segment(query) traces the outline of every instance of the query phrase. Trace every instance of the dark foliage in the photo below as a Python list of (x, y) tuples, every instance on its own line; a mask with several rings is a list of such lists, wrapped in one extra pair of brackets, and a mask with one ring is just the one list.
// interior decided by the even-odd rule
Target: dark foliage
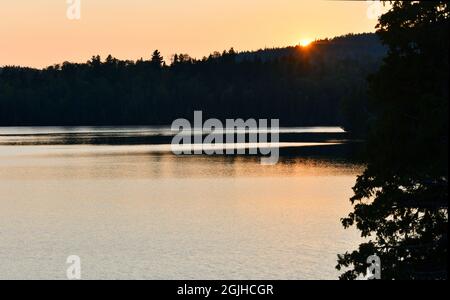
[(159, 52), (155, 51), (149, 60), (123, 61), (110, 56), (103, 60), (95, 56), (85, 64), (65, 63), (40, 70), (16, 67), (5, 67), (0, 70), (0, 126), (25, 125), (143, 125), (169, 124), (176, 118), (193, 118), (193, 110), (203, 110), (205, 117), (226, 118), (279, 118), (282, 125), (340, 125), (350, 129), (360, 129), (360, 122), (366, 122), (366, 76), (378, 68), (385, 53), (384, 48), (374, 34), (362, 34), (342, 37), (331, 40), (317, 41), (308, 47), (295, 47), (279, 49), (268, 49), (255, 52), (236, 53), (233, 49), (197, 60), (185, 54), (175, 54), (169, 67), (165, 64)]
[(382, 279), (446, 279), (448, 275), (447, 255), (448, 239), (448, 103), (449, 7), (446, 2), (403, 2), (395, 1), (391, 10), (380, 18), (377, 32), (383, 43), (389, 47), (388, 54), (378, 72), (370, 79), (371, 111), (376, 116), (371, 123), (368, 141), (368, 165), (363, 175), (358, 178), (351, 201), (354, 205), (354, 212), (342, 221), (345, 227), (355, 225), (368, 240), (356, 251), (339, 256), (339, 268), (352, 268), (342, 275), (341, 279), (354, 279), (366, 272), (366, 258), (376, 253), (381, 259)]

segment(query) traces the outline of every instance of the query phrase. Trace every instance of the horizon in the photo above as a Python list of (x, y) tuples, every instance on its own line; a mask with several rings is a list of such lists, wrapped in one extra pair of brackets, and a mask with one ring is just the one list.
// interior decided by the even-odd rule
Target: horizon
[(151, 294), (197, 297), (283, 296), (301, 290), (303, 280), (448, 280), (448, 97), (450, 2), (350, 0), (96, 0), (4, 0), (0, 10), (0, 242), (0, 280), (150, 280)]
[[(221, 50), (214, 50), (207, 54), (202, 57), (196, 57), (192, 56), (188, 53), (175, 53), (170, 57), (163, 57), (164, 63), (168, 66), (172, 65), (172, 56), (176, 54), (185, 54), (189, 55), (192, 59), (200, 61), (217, 52), (221, 54), (225, 51), (228, 51), (232, 49), (238, 54), (252, 53), (256, 53), (260, 51), (266, 51), (299, 47), (300, 48), (306, 48), (311, 46), (312, 44), (323, 41), (332, 41), (339, 38), (344, 38), (351, 35), (355, 36), (369, 34), (376, 34), (373, 32), (363, 32), (359, 33), (349, 33), (337, 36), (331, 37), (327, 37), (308, 41), (306, 45), (301, 42), (295, 45), (277, 46), (261, 48), (251, 49), (237, 49), (232, 46)], [(110, 53), (105, 55), (94, 54), (87, 58), (83, 61), (70, 61), (66, 60), (55, 62), (45, 66), (39, 67), (16, 65), (0, 65), (0, 68), (14, 67), (25, 68), (40, 70), (45, 70), (45, 69), (53, 66), (62, 65), (63, 63), (78, 64), (85, 64), (89, 62), (93, 57), (99, 56), (102, 62), (105, 62), (107, 57), (110, 56), (120, 61), (125, 61), (136, 62), (141, 59), (144, 61), (148, 61), (151, 59), (151, 55), (155, 51), (160, 49), (151, 49), (147, 52), (151, 54), (147, 56), (148, 57), (130, 58), (119, 58)]]
[[(147, 3), (141, 0), (123, 1), (111, 1), (101, 0), (94, 3), (81, 0), (79, 19), (70, 19), (70, 4), (62, 1), (39, 0), (29, 4), (19, 0), (12, 3), (4, 4), (0, 13), (0, 49), (0, 66), (20, 66), (40, 69), (64, 62), (84, 63), (96, 54), (103, 58), (110, 55), (121, 60), (129, 60), (148, 59), (154, 50), (158, 48), (168, 65), (174, 53), (188, 54), (194, 58), (199, 59), (212, 53), (233, 48), (238, 52), (297, 46), (309, 41), (329, 39), (348, 34), (374, 33), (377, 20), (378, 8), (367, 2), (317, 1), (312, 2), (288, 0), (278, 1), (274, 7), (274, 0), (255, 1), (251, 0), (241, 4), (236, 0), (218, 3), (210, 3), (205, 0), (194, 0), (196, 3), (186, 3), (176, 0)], [(21, 14), (22, 18), (11, 18), (13, 17)]]

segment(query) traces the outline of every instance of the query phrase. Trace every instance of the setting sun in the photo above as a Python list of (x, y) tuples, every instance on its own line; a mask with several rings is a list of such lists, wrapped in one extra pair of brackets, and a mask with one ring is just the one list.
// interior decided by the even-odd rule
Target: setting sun
[[(152, 293), (183, 298), (237, 297), (277, 297), (309, 287), (304, 281), (321, 279), (324, 291), (328, 281), (443, 281), (448, 279), (448, 110), (449, 45), (450, 1), (312, 0), (0, 0), (0, 280), (44, 281), (147, 280)], [(387, 300), (388, 293), (378, 292), (380, 300)]]
[(312, 40), (308, 39), (302, 39), (300, 42), (300, 46), (304, 47), (309, 46), (312, 42)]

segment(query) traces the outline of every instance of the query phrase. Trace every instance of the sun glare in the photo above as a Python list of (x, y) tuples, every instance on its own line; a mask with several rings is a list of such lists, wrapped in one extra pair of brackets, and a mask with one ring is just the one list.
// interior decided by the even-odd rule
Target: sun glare
[(309, 46), (311, 44), (312, 40), (308, 39), (302, 39), (300, 42), (300, 46), (305, 47)]

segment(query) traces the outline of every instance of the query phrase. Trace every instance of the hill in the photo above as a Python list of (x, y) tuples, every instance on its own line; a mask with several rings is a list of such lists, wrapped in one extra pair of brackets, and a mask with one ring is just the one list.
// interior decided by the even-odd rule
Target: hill
[(0, 126), (47, 125), (151, 125), (170, 124), (176, 118), (193, 118), (193, 110), (202, 110), (205, 117), (225, 118), (279, 118), (282, 125), (337, 125), (357, 130), (366, 117), (366, 77), (378, 68), (386, 51), (373, 33), (344, 36), (332, 39), (316, 41), (307, 47), (291, 47), (238, 53), (232, 49), (200, 59), (194, 59), (185, 54), (174, 54), (171, 65), (166, 65), (157, 50), (149, 60), (125, 61), (109, 56), (103, 60), (97, 55), (84, 64), (66, 62), (40, 70), (13, 66), (0, 68)]

